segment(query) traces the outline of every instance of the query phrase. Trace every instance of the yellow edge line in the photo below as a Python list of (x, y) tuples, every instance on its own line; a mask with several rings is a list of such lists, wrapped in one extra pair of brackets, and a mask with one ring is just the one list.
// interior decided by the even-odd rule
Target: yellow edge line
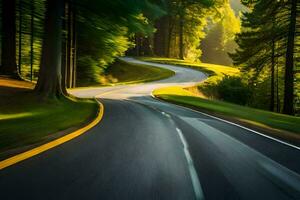
[(25, 152), (16, 155), (0, 162), (0, 170), (1, 170), (17, 163), (34, 156), (42, 153), (48, 150), (60, 145), (73, 139), (83, 134), (95, 126), (102, 120), (104, 113), (104, 105), (100, 102), (98, 100), (99, 106), (100, 104), (99, 109), (100, 109), (97, 116), (91, 123), (86, 126), (75, 131), (69, 134), (50, 142)]

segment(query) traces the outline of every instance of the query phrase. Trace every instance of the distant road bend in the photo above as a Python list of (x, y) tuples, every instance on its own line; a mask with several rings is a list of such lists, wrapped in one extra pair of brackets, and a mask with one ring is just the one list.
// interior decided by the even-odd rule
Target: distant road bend
[[(152, 66), (165, 68), (175, 71), (176, 75), (168, 79), (145, 84), (73, 90), (73, 94), (82, 97), (98, 97), (104, 105), (105, 111), (103, 120), (95, 127), (81, 136), (73, 140), (39, 155), (0, 171), (0, 199), (74, 199), (133, 200), (198, 200), (202, 199), (213, 200), (229, 199), (262, 200), (275, 200), (300, 199), (300, 149), (263, 136), (226, 122), (192, 110), (156, 100), (150, 96), (152, 90), (159, 87), (175, 85), (192, 85), (206, 78), (205, 74), (195, 70), (160, 64), (150, 64)], [(129, 62), (148, 64), (131, 58), (122, 58)]]

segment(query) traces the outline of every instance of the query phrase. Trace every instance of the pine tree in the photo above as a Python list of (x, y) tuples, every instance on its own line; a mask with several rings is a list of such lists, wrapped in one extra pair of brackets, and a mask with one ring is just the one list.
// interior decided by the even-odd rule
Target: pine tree
[(263, 1), (259, 1), (252, 4), (253, 8), (251, 13), (244, 13), (244, 17), (242, 18), (243, 32), (237, 36), (237, 41), (239, 48), (235, 54), (230, 54), (235, 64), (242, 66), (243, 70), (249, 74), (252, 78), (250, 82), (254, 84), (261, 74), (265, 74), (266, 70), (271, 72), (271, 81), (270, 110), (273, 111), (275, 102), (275, 60), (278, 59), (287, 61), (284, 67), (285, 71), (285, 76), (284, 101), (283, 112), (286, 114), (293, 114), (294, 100), (293, 71), (294, 51), (296, 28), (296, 15), (297, 5), (296, 1), (280, 1), (267, 0)]

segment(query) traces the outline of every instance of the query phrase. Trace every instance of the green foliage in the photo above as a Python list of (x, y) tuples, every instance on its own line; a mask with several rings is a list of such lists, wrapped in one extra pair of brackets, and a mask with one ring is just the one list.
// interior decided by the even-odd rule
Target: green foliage
[[(22, 77), (29, 80), (31, 79), (31, 63), (33, 68), (33, 80), (37, 80), (38, 73), (40, 65), (40, 61), (42, 45), (42, 40), (44, 32), (43, 27), (44, 23), (45, 13), (45, 0), (34, 0), (32, 6), (32, 0), (17, 0), (16, 24), (17, 30), (16, 40), (17, 44), (17, 64), (21, 63), (21, 68), (20, 72)], [(33, 52), (31, 52), (31, 42), (33, 42)], [(33, 59), (31, 61), (31, 54)], [(19, 62), (19, 57), (21, 59)]]
[(100, 83), (101, 74), (103, 73), (103, 68), (100, 67), (98, 62), (95, 60), (90, 56), (82, 56), (78, 58), (77, 77), (77, 85), (81, 86), (96, 85)]
[[(157, 5), (145, 0), (140, 1), (132, 0), (122, 0), (108, 1), (104, 0), (100, 1), (91, 0), (77, 1), (78, 6), (79, 18), (77, 27), (78, 37), (78, 68), (80, 69), (81, 77), (80, 84), (86, 81), (95, 83), (99, 82), (99, 78), (108, 66), (115, 61), (117, 57), (122, 56), (129, 47), (133, 46), (133, 43), (128, 40), (136, 32), (145, 34), (146, 35), (154, 31), (152, 24), (144, 13), (150, 17), (148, 18), (154, 18), (162, 12)], [(92, 67), (87, 67), (87, 63), (92, 64)], [(83, 73), (84, 69), (88, 69), (86, 73)], [(99, 70), (94, 69), (96, 66), (100, 68)]]
[(242, 81), (241, 77), (231, 76), (225, 76), (216, 86), (219, 99), (221, 100), (242, 105), (246, 105), (249, 101), (249, 99), (251, 96), (251, 92), (248, 86)]
[(240, 28), (241, 28), (239, 16), (235, 14), (234, 10), (231, 7), (229, 2), (228, 2), (219, 7), (217, 13), (213, 12), (211, 17), (212, 19), (209, 23), (207, 27), (207, 34), (205, 38), (201, 42), (201, 48), (203, 52), (201, 59), (204, 62), (218, 64), (228, 65), (232, 65), (232, 61), (228, 54), (226, 53), (231, 52), (231, 53), (235, 51), (237, 45), (234, 41), (236, 34), (240, 32)]
[(188, 1), (182, 0), (175, 1), (169, 1), (169, 17), (171, 22), (170, 29), (171, 33), (170, 44), (170, 56), (177, 58), (179, 55), (180, 48), (178, 46), (180, 34), (180, 21), (183, 20), (183, 42), (184, 58), (190, 61), (199, 61), (202, 53), (200, 46), (201, 41), (205, 36), (205, 32), (204, 30), (207, 25), (207, 19), (211, 10), (215, 9), (215, 7), (218, 7), (218, 1), (206, 0), (192, 0)]
[[(279, 85), (278, 88), (283, 88), (284, 82), (286, 75), (283, 71), (291, 66), (286, 66), (287, 43), (289, 36), (288, 32), (291, 20), (291, 5), (292, 1), (283, 1), (266, 0), (262, 1), (252, 1), (247, 3), (251, 11), (243, 13), (242, 20), (242, 32), (237, 35), (236, 41), (239, 47), (236, 52), (230, 55), (233, 60), (235, 65), (241, 67), (249, 84), (254, 90), (253, 102), (255, 106), (262, 108), (264, 105), (264, 109), (269, 108), (268, 104), (272, 103), (271, 85)], [(299, 43), (300, 39), (299, 24), (299, 16), (297, 19), (295, 43), (294, 56), (294, 62), (295, 66), (299, 65), (300, 49)], [(279, 107), (278, 111), (281, 110), (284, 92), (280, 92), (274, 95), (277, 99)], [(272, 71), (280, 74), (275, 78), (273, 82), (270, 78), (270, 74), (272, 77)], [(295, 96), (297, 96), (299, 83), (295, 78)], [(299, 13), (300, 4), (297, 0), (297, 8)], [(264, 95), (260, 92), (264, 90), (264, 93), (270, 95)], [(290, 105), (294, 101), (285, 102)], [(285, 81), (293, 80), (289, 78)], [(254, 98), (258, 96), (260, 98)]]

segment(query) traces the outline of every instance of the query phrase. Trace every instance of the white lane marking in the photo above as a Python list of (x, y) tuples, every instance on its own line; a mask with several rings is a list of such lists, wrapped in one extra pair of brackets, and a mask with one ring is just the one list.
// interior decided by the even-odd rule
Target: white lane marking
[(135, 100), (125, 100), (127, 101), (136, 103), (150, 108), (156, 111), (161, 113), (163, 115), (168, 117), (170, 122), (176, 127), (176, 130), (178, 134), (183, 145), (184, 153), (187, 161), (188, 167), (192, 182), (193, 189), (195, 193), (196, 200), (205, 200), (203, 192), (197, 173), (193, 163), (193, 161), (188, 149), (188, 145), (184, 136), (183, 135), (181, 130), (175, 126), (175, 123), (170, 114), (167, 113), (163, 111), (160, 111), (159, 109), (149, 105), (139, 102)]
[[(299, 195), (300, 187), (300, 175), (277, 162), (264, 155), (256, 150), (246, 145), (238, 140), (215, 128), (197, 119), (193, 118), (185, 117), (180, 118), (197, 130), (217, 147), (221, 150), (231, 164), (231, 168), (239, 170), (239, 168), (243, 167), (244, 173), (249, 177), (242, 177), (248, 179), (251, 174), (254, 176), (255, 166), (259, 166), (266, 172), (271, 176), (272, 181), (277, 183), (281, 188), (282, 186), (285, 190), (294, 189), (290, 194), (295, 195)], [(255, 181), (250, 179), (248, 180), (250, 186), (250, 181)]]
[(203, 200), (205, 199), (204, 196), (200, 182), (196, 171), (194, 166), (193, 161), (188, 149), (188, 145), (185, 138), (184, 137), (181, 130), (178, 128), (176, 128), (176, 130), (178, 134), (183, 145), (184, 152), (188, 165), (189, 171), (191, 178), (193, 187), (195, 194), (196, 199), (199, 200)]
[[(199, 113), (203, 115), (207, 116), (220, 121), (230, 124), (248, 131), (252, 132), (261, 136), (272, 140), (277, 142), (288, 146), (294, 148), (298, 150), (300, 150), (300, 147), (289, 143), (273, 137), (259, 132), (243, 126), (226, 120), (210, 115), (193, 109), (179, 105), (171, 103), (171, 104), (181, 108), (190, 110), (194, 112)], [(170, 103), (170, 102), (159, 100), (161, 99), (156, 98), (153, 94), (154, 89), (151, 93), (151, 97), (159, 101), (166, 103)]]
[(169, 118), (171, 118), (171, 116), (169, 114), (162, 111), (161, 113), (165, 116)]

